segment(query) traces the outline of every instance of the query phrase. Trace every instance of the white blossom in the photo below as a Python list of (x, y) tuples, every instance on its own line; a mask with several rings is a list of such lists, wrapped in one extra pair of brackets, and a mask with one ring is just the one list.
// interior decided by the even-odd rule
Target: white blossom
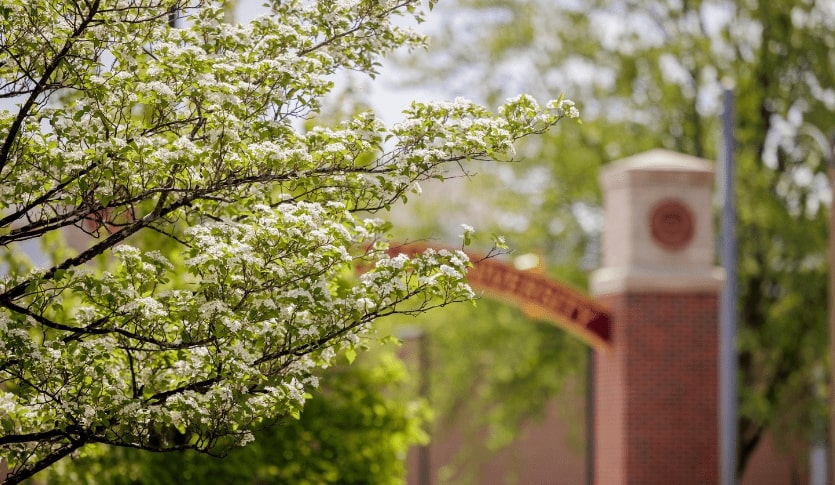
[[(409, 190), (420, 195), (422, 180), (447, 177), (463, 160), (514, 157), (513, 142), (578, 114), (572, 102), (561, 99), (541, 106), (528, 95), (510, 99), (495, 114), (461, 97), (451, 102), (414, 103), (390, 129), (371, 113), (361, 113), (331, 127), (311, 126), (340, 70), (374, 72), (380, 56), (402, 45), (419, 46), (426, 40), (388, 17), (417, 8), (417, 0), (370, 2), (339, 0), (324, 11), (308, 0), (282, 3), (282, 14), (259, 17), (244, 26), (225, 23), (222, 4), (186, 1), (181, 29), (158, 21), (165, 12), (147, 0), (102, 0), (92, 22), (82, 21), (86, 4), (12, 0), (0, 20), (0, 29), (16, 40), (3, 53), (13, 61), (2, 66), (8, 79), (24, 79), (53, 65), (66, 66), (31, 96), (38, 101), (24, 111), (0, 110), (0, 131), (14, 146), (0, 161), (0, 207), (8, 224), (0, 229), (2, 260), (15, 262), (18, 243), (35, 238), (57, 246), (68, 227), (80, 237), (76, 250), (55, 249), (55, 267), (31, 270), (21, 263), (0, 280), (0, 299), (10, 303), (0, 311), (0, 383), (0, 420), (7, 433), (29, 436), (86, 425), (90, 442), (136, 437), (125, 446), (164, 447), (169, 425), (198, 444), (215, 442), (217, 432), (245, 445), (260, 417), (287, 414), (305, 402), (305, 393), (319, 384), (315, 374), (334, 363), (338, 351), (359, 348), (376, 314), (415, 312), (414, 301), (446, 304), (474, 297), (465, 280), (468, 259), (462, 251), (394, 252), (389, 247), (384, 208)], [(54, 450), (69, 448), (65, 434), (44, 441), (0, 446), (14, 470), (30, 470)], [(21, 85), (11, 81), (2, 88), (9, 98)], [(466, 244), (476, 231), (462, 224)], [(321, 42), (336, 32), (338, 42)]]

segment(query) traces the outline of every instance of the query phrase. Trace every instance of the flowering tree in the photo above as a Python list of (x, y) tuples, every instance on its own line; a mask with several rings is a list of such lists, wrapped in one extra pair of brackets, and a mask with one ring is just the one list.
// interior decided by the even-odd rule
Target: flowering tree
[[(431, 416), (428, 404), (414, 393), (406, 362), (396, 354), (400, 350), (393, 345), (372, 344), (370, 350), (362, 354), (349, 366), (341, 355), (336, 365), (322, 372), (319, 387), (311, 392), (299, 419), (287, 416), (273, 426), (254, 431), (255, 441), (246, 446), (230, 449), (222, 459), (189, 449), (168, 453), (155, 453), (124, 447), (97, 445), (88, 446), (68, 460), (62, 460), (35, 477), (38, 483), (54, 485), (133, 485), (137, 484), (176, 485), (191, 483), (250, 485), (279, 484), (309, 485), (348, 484), (403, 485), (406, 480), (406, 455), (410, 447), (425, 444), (429, 438), (425, 431)], [(455, 305), (466, 310), (471, 305)]]
[[(0, 7), (0, 96), (13, 101), (17, 109), (0, 111), (0, 242), (6, 273), (0, 283), (0, 454), (8, 463), (7, 483), (17, 483), (91, 442), (162, 451), (192, 448), (212, 452), (249, 442), (252, 429), (300, 411), (309, 389), (316, 386), (315, 370), (329, 365), (339, 350), (351, 356), (375, 319), (396, 313), (416, 313), (473, 296), (465, 281), (466, 255), (456, 251), (391, 256), (385, 237), (387, 222), (366, 217), (402, 199), (424, 178), (446, 178), (470, 159), (513, 159), (513, 142), (577, 114), (570, 101), (558, 100), (541, 107), (526, 95), (508, 101), (495, 115), (467, 101), (411, 105), (402, 122), (388, 129), (369, 112), (332, 127), (298, 128), (317, 111), (337, 72), (346, 69), (374, 74), (379, 56), (399, 46), (419, 46), (425, 39), (390, 22), (396, 14), (422, 19), (416, 0), (272, 1), (271, 13), (242, 26), (223, 22), (223, 5), (195, 0), (11, 0)], [(30, 240), (44, 241), (53, 260), (44, 268), (29, 268), (22, 260), (21, 244)], [(68, 231), (84, 232), (86, 243), (77, 251), (55, 249)]]

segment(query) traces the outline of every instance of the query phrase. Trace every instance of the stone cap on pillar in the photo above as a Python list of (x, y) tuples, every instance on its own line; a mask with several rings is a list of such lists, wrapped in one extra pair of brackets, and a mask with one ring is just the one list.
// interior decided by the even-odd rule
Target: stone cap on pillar
[(629, 157), (612, 163), (602, 169), (600, 178), (604, 196), (605, 224), (603, 239), (603, 267), (592, 274), (591, 291), (598, 295), (631, 291), (719, 291), (724, 280), (723, 271), (714, 266), (713, 196), (714, 166), (707, 160), (667, 150), (656, 149)]

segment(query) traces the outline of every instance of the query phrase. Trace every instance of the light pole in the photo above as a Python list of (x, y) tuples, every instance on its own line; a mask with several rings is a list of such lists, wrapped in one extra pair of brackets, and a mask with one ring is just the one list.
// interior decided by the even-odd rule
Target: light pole
[[(823, 470), (824, 477), (828, 472), (830, 485), (835, 483), (835, 141), (829, 142), (816, 127), (815, 132), (819, 137), (813, 137), (821, 144), (827, 165), (829, 183), (831, 196), (830, 207), (828, 248), (829, 252), (829, 287), (828, 310), (830, 353), (829, 406), (830, 423), (829, 430), (829, 446), (830, 462), (829, 470)], [(826, 459), (824, 458), (822, 466), (826, 466)]]
[[(419, 363), (420, 381), (419, 392), (422, 397), (428, 401), (430, 389), (429, 388), (429, 364), (428, 335), (425, 330), (420, 333), (418, 338), (419, 344)], [(430, 485), (431, 481), (431, 451), (428, 444), (424, 444), (418, 449), (419, 475), (419, 485)]]
[(737, 284), (736, 271), (737, 259), (735, 194), (734, 189), (735, 172), (734, 155), (735, 150), (734, 127), (734, 97), (733, 86), (730, 81), (726, 81), (723, 91), (722, 132), (722, 173), (721, 185), (722, 207), (720, 260), (725, 270), (726, 280), (721, 294), (719, 314), (719, 383), (720, 479), (721, 485), (737, 485), (736, 469), (738, 396), (737, 389), (737, 355), (735, 343), (737, 322), (736, 317)]
[[(430, 389), (429, 384), (430, 379), (429, 372), (430, 362), (428, 333), (422, 328), (415, 326), (408, 325), (399, 328), (396, 333), (397, 337), (404, 341), (411, 341), (417, 343), (419, 386), (418, 392), (420, 396), (428, 402)], [(418, 485), (431, 485), (431, 452), (429, 444), (424, 444), (417, 449)]]

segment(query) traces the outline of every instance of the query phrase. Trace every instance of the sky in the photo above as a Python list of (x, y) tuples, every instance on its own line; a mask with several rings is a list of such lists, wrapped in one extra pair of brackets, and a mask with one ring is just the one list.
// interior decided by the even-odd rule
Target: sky
[[(366, 76), (356, 78), (362, 82), (357, 83), (367, 96), (367, 101), (380, 119), (389, 124), (402, 120), (401, 112), (413, 101), (437, 101), (450, 97), (438, 89), (424, 89), (409, 87), (404, 87), (397, 82), (398, 71), (392, 62), (383, 59), (380, 75), (373, 81)], [(257, 16), (265, 14), (269, 12), (261, 0), (239, 0), (236, 12), (236, 20), (242, 23), (248, 22)], [(425, 34), (432, 25), (432, 14), (427, 15), (427, 22), (415, 28)], [(415, 55), (419, 55), (421, 51), (416, 51)]]

